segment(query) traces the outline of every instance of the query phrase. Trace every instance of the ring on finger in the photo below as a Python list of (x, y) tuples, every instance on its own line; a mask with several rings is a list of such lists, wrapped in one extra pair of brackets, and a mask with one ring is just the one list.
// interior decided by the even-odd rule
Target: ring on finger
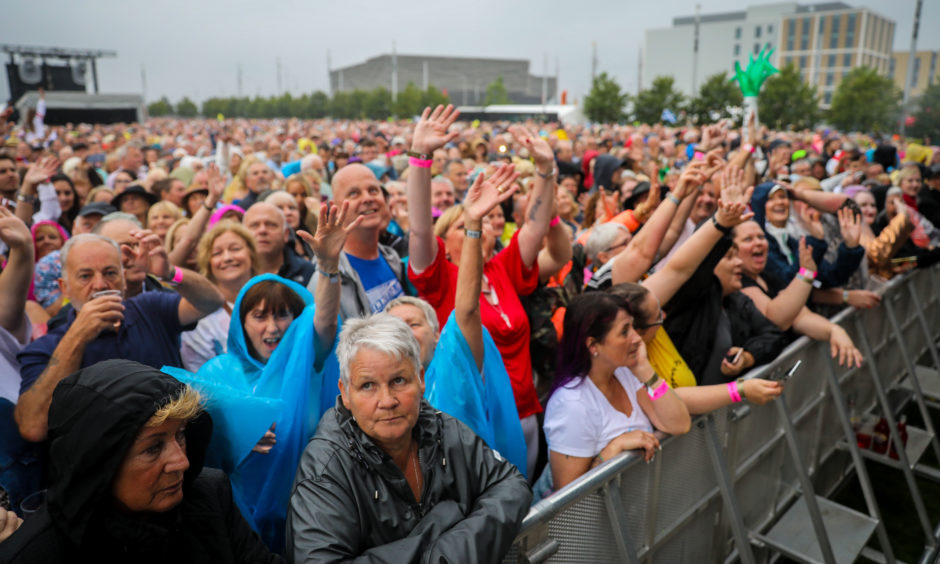
[(503, 194), (506, 190), (506, 187), (504, 186), (499, 186), (498, 188), (497, 186), (497, 191), (499, 194)]

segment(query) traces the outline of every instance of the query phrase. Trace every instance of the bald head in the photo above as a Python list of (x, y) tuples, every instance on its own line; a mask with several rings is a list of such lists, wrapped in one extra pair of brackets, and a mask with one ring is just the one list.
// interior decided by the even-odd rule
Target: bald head
[(260, 202), (251, 206), (246, 212), (242, 223), (253, 235), (256, 241), (258, 254), (264, 257), (274, 257), (281, 254), (289, 238), (289, 233), (285, 215), (279, 208), (267, 202)]
[(387, 213), (387, 204), (379, 181), (368, 167), (357, 163), (353, 163), (339, 170), (332, 181), (333, 200), (336, 205), (342, 205), (344, 201), (349, 201), (349, 212), (352, 218), (359, 216), (364, 216), (363, 220), (359, 225), (357, 231), (367, 232), (374, 231), (375, 240), (377, 245), (379, 231), (384, 228), (384, 223)]

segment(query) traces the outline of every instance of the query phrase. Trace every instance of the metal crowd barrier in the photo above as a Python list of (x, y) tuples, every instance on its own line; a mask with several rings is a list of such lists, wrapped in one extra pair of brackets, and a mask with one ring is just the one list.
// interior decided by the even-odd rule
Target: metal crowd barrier
[[(934, 267), (899, 277), (884, 286), (882, 304), (873, 310), (846, 309), (831, 319), (848, 332), (865, 356), (862, 368), (845, 369), (830, 359), (829, 344), (800, 337), (772, 363), (750, 371), (746, 377), (773, 377), (789, 370), (798, 359), (802, 368), (786, 383), (784, 396), (765, 406), (737, 404), (694, 419), (689, 434), (661, 438), (663, 449), (648, 465), (634, 452), (620, 454), (532, 507), (505, 562), (683, 562), (766, 561), (776, 552), (799, 561), (840, 562), (854, 560), (860, 553), (872, 560), (891, 562), (894, 557), (862, 458), (873, 458), (902, 470), (912, 493), (926, 543), (921, 562), (934, 561), (939, 530), (931, 526), (912, 473), (940, 481), (940, 472), (918, 463), (919, 456), (931, 445), (940, 460), (940, 449), (925, 406), (940, 407), (940, 372), (915, 365), (922, 357), (932, 361), (933, 369), (940, 369), (936, 345), (940, 335), (940, 269)], [(849, 419), (849, 404), (859, 414), (885, 414), (897, 442), (894, 415), (914, 400), (927, 420), (927, 430), (909, 428), (910, 438), (898, 461), (858, 448)], [(853, 472), (859, 478), (869, 510), (867, 514), (850, 510), (826, 500)], [(875, 534), (880, 552), (862, 546)]]

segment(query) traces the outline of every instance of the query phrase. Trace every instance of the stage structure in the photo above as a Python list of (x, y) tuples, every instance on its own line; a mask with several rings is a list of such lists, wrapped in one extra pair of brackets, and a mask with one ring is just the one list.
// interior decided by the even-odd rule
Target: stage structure
[[(140, 121), (144, 118), (143, 97), (139, 94), (100, 94), (96, 59), (117, 57), (117, 52), (112, 50), (88, 50), (54, 47), (27, 46), (4, 44), (0, 48), (9, 57), (6, 67), (10, 98), (21, 113), (38, 102), (38, 88), (45, 89), (47, 110), (45, 122), (51, 125), (59, 125), (71, 122), (104, 123)], [(88, 92), (88, 76), (90, 70), (92, 92)]]

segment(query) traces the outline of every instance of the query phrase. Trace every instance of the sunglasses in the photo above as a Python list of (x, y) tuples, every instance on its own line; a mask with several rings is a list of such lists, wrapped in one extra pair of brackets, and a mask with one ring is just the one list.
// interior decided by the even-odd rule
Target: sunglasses
[(654, 327), (658, 326), (662, 326), (664, 322), (665, 315), (664, 311), (660, 308), (657, 320), (646, 324), (641, 324), (635, 323), (633, 327), (637, 330), (643, 330)]

